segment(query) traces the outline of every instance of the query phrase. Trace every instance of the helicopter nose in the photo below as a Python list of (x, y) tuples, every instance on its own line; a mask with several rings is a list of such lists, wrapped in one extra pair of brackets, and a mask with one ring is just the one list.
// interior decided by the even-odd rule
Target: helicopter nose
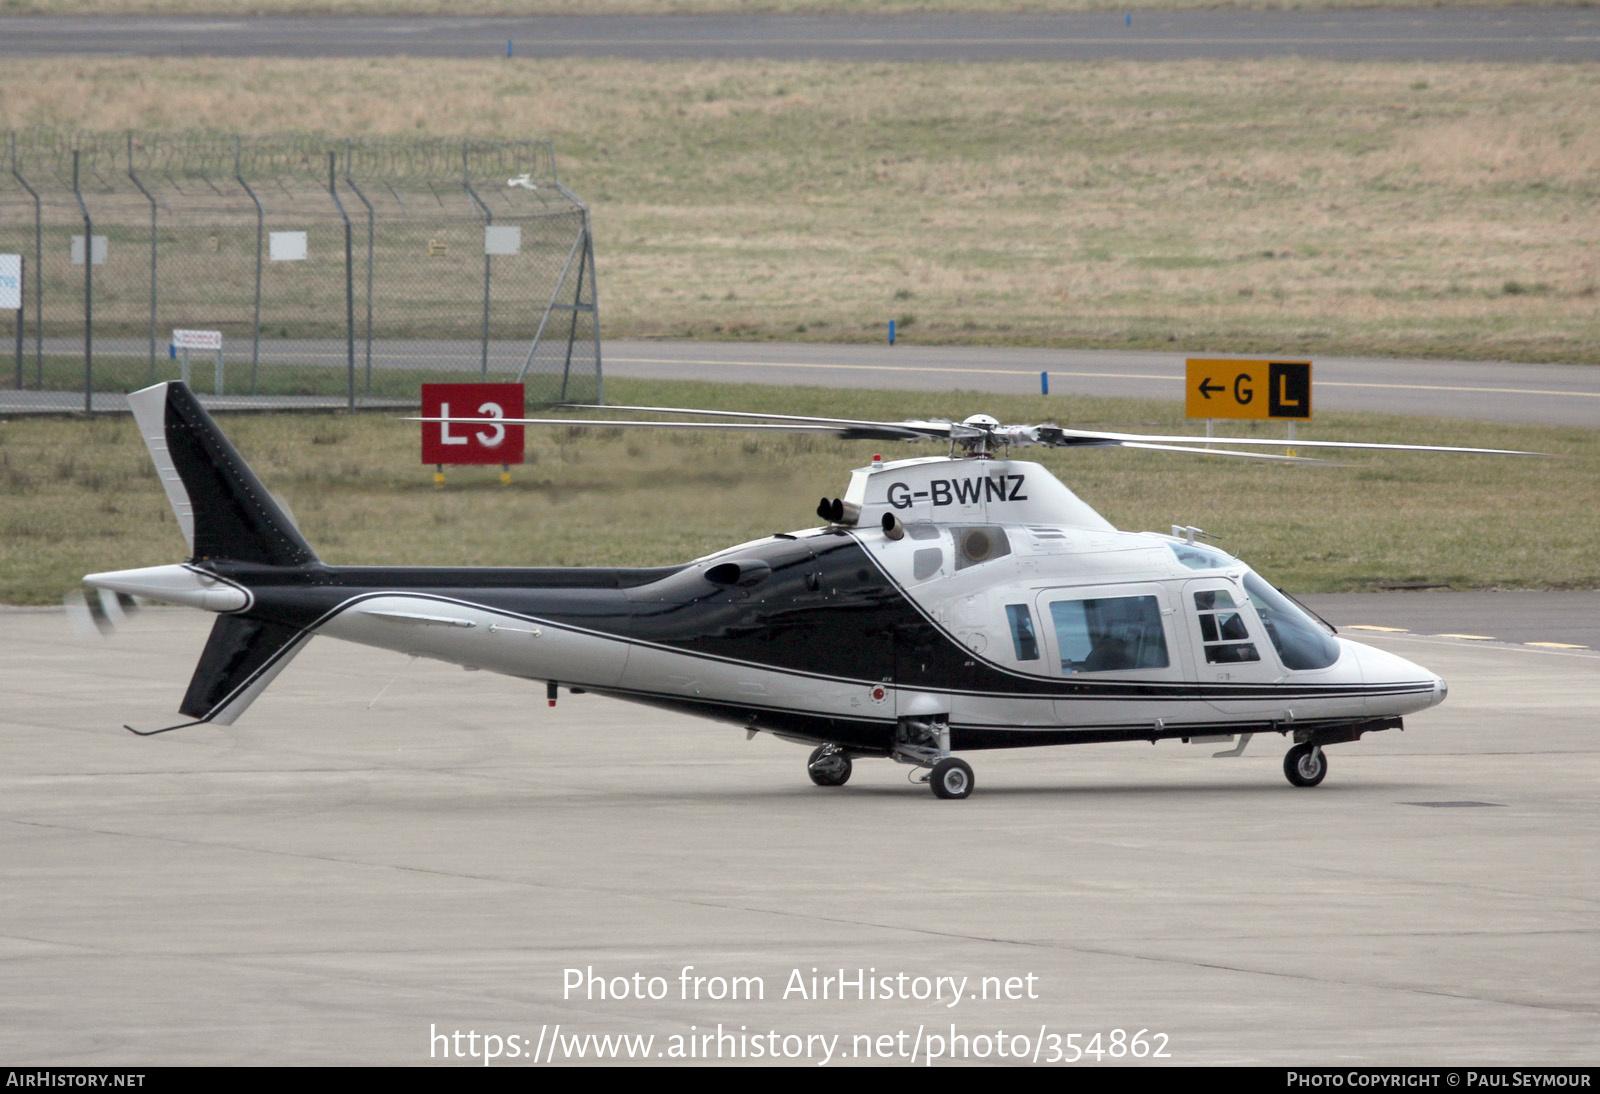
[(1375, 712), (1400, 714), (1425, 709), (1443, 702), (1448, 692), (1448, 685), (1443, 679), (1424, 667), (1389, 652), (1355, 642), (1348, 642), (1360, 665), (1363, 682), (1367, 685), (1390, 685), (1395, 687), (1394, 692), (1369, 699), (1369, 707)]

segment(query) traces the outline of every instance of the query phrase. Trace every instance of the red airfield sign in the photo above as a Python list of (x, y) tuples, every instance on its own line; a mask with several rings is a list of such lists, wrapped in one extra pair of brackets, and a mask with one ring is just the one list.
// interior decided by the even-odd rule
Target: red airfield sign
[(524, 426), (504, 424), (497, 420), (524, 417), (524, 387), (513, 383), (443, 383), (421, 385), (421, 417), (482, 418), (482, 423), (422, 422), (421, 459), (422, 464), (468, 464), (505, 465), (522, 463), (524, 458)]

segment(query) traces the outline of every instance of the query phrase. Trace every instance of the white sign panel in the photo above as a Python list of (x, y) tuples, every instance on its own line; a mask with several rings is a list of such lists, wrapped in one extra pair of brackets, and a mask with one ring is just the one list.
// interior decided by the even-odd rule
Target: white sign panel
[(185, 330), (173, 330), (172, 345), (178, 349), (217, 351), (222, 349), (222, 335), (221, 331)]
[(269, 257), (270, 261), (306, 261), (308, 256), (307, 243), (307, 233), (303, 231), (270, 232)]
[[(106, 236), (94, 235), (92, 239), (92, 247), (91, 256), (93, 264), (100, 265), (105, 263), (107, 251)], [(74, 265), (84, 265), (84, 236), (75, 234), (71, 239), (70, 262)]]
[(521, 245), (521, 227), (517, 225), (491, 225), (485, 227), (485, 245), (484, 254), (489, 255), (515, 255), (520, 253)]
[(17, 254), (0, 254), (0, 311), (10, 311), (22, 309), (21, 256)]

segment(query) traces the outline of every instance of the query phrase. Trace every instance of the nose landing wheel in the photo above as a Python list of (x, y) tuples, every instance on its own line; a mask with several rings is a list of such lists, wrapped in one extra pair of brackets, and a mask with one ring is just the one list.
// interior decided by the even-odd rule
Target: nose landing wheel
[(1291, 784), (1298, 787), (1313, 787), (1321, 783), (1327, 774), (1328, 766), (1325, 754), (1319, 746), (1309, 742), (1296, 745), (1287, 751), (1284, 762), (1284, 773)]
[(929, 779), (930, 786), (935, 796), (942, 799), (964, 799), (971, 794), (974, 783), (972, 769), (965, 761), (953, 757), (948, 757), (941, 760), (933, 766)]

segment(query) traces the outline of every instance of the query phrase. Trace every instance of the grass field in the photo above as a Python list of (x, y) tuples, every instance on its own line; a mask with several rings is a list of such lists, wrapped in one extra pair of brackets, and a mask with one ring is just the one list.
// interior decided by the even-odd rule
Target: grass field
[[(498, 485), (499, 468), (451, 469), (444, 491), (432, 487), (432, 469), (419, 464), (417, 427), (387, 415), (227, 415), (222, 424), (267, 484), (286, 500), (321, 557), (332, 563), (562, 565), (671, 563), (776, 531), (812, 526), (817, 497), (843, 493), (850, 470), (881, 450), (890, 459), (937, 453), (937, 446), (884, 446), (806, 437), (764, 438), (568, 429), (530, 430), (527, 465), (515, 469), (511, 487)], [(1584, 588), (1600, 586), (1592, 505), (1573, 504), (1600, 482), (1600, 431), (1332, 414), (1300, 436), (1534, 449), (1562, 456), (1553, 460), (1409, 455), (1351, 455), (1348, 466), (1297, 467), (1126, 450), (1018, 453), (1039, 460), (1120, 528), (1166, 530), (1172, 524), (1197, 524), (1276, 582), (1296, 592), (1367, 589), (1393, 582), (1439, 582), (1462, 588)], [(179, 561), (186, 549), (131, 419), (0, 421), (0, 603), (53, 603), (86, 572)], [(1009, 421), (1053, 421), (1115, 429), (1187, 432), (1180, 405), (1166, 402), (856, 391), (612, 380), (608, 394), (618, 403), (705, 406), (875, 418), (962, 417), (981, 409)]]
[(1470, 64), (1343, 65), (1302, 61), (989, 65), (556, 61), (101, 60), (9, 62), (0, 73), (0, 126), (184, 129), (200, 121), (249, 133), (284, 130), (553, 138), (563, 180), (593, 205), (603, 331), (609, 336), (859, 341), (880, 339), (889, 318), (911, 342), (1037, 344), (1278, 353), (1425, 356), (1585, 362), (1600, 361), (1600, 221), (1593, 209), (1600, 168), (1600, 64), (1503, 66)]

